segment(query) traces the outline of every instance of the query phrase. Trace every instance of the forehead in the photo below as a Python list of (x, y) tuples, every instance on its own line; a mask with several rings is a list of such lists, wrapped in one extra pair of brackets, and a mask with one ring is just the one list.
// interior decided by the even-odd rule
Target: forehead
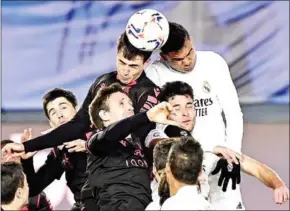
[(51, 101), (47, 104), (47, 108), (48, 110), (52, 108), (58, 107), (59, 105), (64, 103), (69, 105), (73, 105), (64, 97), (59, 97), (57, 98), (52, 101)]
[(168, 102), (172, 105), (177, 104), (185, 104), (191, 102), (193, 102), (193, 99), (188, 95), (176, 95), (174, 96), (170, 98), (169, 98)]
[(140, 56), (137, 56), (133, 57), (130, 59), (125, 58), (124, 51), (122, 50), (120, 50), (117, 55), (117, 57), (120, 61), (121, 60), (127, 64), (143, 64), (144, 62), (144, 58)]
[(109, 98), (109, 101), (119, 101), (123, 99), (126, 100), (130, 101), (130, 98), (124, 93), (120, 92), (116, 92), (116, 93), (111, 94)]
[(168, 53), (168, 56), (172, 58), (182, 58), (187, 56), (189, 52), (192, 47), (192, 43), (191, 39), (187, 39), (185, 42), (185, 43), (182, 49), (176, 52), (172, 52)]

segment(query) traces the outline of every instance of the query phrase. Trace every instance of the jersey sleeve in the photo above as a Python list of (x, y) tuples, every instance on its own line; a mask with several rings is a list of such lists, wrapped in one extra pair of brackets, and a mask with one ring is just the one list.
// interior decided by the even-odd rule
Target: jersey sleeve
[(94, 93), (96, 92), (95, 88), (97, 86), (99, 79), (97, 79), (94, 84), (90, 88), (86, 97), (81, 107), (75, 116), (72, 120), (62, 125), (48, 133), (30, 140), (24, 143), (25, 152), (31, 152), (41, 150), (48, 148), (57, 146), (62, 144), (65, 142), (71, 141), (77, 139), (83, 139), (86, 133), (91, 130), (90, 125), (91, 125), (88, 110), (88, 108), (94, 97)]
[(241, 152), (242, 145), (243, 129), (243, 114), (240, 107), (238, 95), (230, 74), (229, 68), (225, 60), (218, 54), (214, 53), (215, 61), (214, 63), (216, 68), (212, 73), (214, 75), (213, 80), (217, 94), (217, 98), (220, 104), (225, 115), (226, 125), (226, 146), (238, 152)]
[(148, 118), (146, 113), (145, 112), (143, 113), (137, 114), (131, 117), (129, 117), (116, 123), (111, 125), (104, 130), (92, 136), (91, 139), (87, 142), (87, 146), (86, 146), (88, 150), (91, 154), (95, 154), (102, 151), (105, 151), (110, 149), (114, 149), (114, 148), (121, 140), (126, 138), (129, 135), (144, 125), (149, 124), (150, 124), (150, 120)]
[[(48, 155), (44, 165), (43, 165), (39, 168), (37, 172), (34, 171), (33, 163), (33, 159), (22, 162), (25, 174), (26, 174), (28, 183), (30, 188), (29, 192), (30, 196), (34, 196), (39, 194), (49, 185), (56, 179), (60, 179), (60, 178), (64, 171), (60, 161), (58, 159), (56, 152), (52, 150), (49, 155)], [(33, 171), (31, 170), (33, 167)]]

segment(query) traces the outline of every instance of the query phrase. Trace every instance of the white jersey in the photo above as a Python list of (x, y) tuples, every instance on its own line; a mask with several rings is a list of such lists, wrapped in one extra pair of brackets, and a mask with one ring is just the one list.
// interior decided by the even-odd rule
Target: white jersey
[[(187, 83), (192, 86), (194, 93), (194, 103), (197, 113), (197, 119), (195, 128), (193, 132), (194, 137), (199, 140), (203, 140), (202, 146), (205, 151), (212, 151), (213, 147), (217, 145), (224, 145), (240, 153), (243, 131), (243, 117), (239, 103), (237, 93), (230, 75), (228, 66), (224, 59), (219, 55), (210, 51), (196, 51), (196, 56), (197, 60), (193, 71), (185, 73), (182, 73), (174, 70), (163, 60), (158, 60), (154, 62), (145, 69), (145, 72), (148, 78), (152, 80), (155, 84), (161, 87), (167, 82), (182, 81)], [(223, 120), (222, 113), (224, 113), (226, 122), (226, 128)]]
[(209, 202), (206, 200), (204, 198), (200, 193), (199, 195), (198, 187), (195, 185), (188, 185), (181, 187), (174, 196), (172, 196), (165, 201), (161, 208), (161, 210), (211, 210), (213, 209)]
[(147, 206), (145, 210), (159, 210), (161, 209), (160, 202), (160, 198), (158, 192), (158, 183), (155, 179), (151, 182), (152, 198), (152, 202)]
[[(243, 210), (245, 209), (243, 204), (239, 185), (236, 185), (236, 189), (232, 191), (232, 181), (229, 181), (227, 191), (223, 192), (221, 187), (218, 186), (218, 181), (221, 174), (220, 172), (215, 175), (210, 175), (216, 167), (217, 163), (220, 158), (212, 153), (206, 152), (205, 151), (202, 165), (205, 176), (204, 178), (205, 180), (203, 184), (201, 184), (201, 195), (208, 199), (214, 208), (218, 210)], [(164, 138), (169, 138), (164, 132), (167, 126), (167, 125), (160, 124), (156, 124), (156, 128), (150, 131), (145, 140), (146, 147), (150, 146), (150, 142), (155, 139)], [(157, 189), (152, 189), (152, 194), (154, 203), (150, 204), (151, 209), (150, 210), (154, 209), (155, 205), (154, 198), (156, 198), (156, 193), (153, 192)], [(180, 134), (181, 137), (187, 134)], [(201, 141), (200, 139), (196, 141)], [(154, 185), (150, 187), (155, 187)], [(181, 133), (185, 131), (181, 131)]]

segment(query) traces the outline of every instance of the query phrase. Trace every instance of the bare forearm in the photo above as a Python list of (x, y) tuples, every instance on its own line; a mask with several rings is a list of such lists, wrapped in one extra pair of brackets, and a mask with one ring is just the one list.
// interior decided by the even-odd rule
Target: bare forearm
[(241, 163), (241, 167), (244, 172), (255, 177), (264, 184), (269, 187), (273, 189), (275, 189), (280, 187), (285, 184), (284, 183), (276, 172), (268, 166), (264, 164), (263, 164), (256, 160), (247, 156), (243, 155), (244, 157), (243, 161)]

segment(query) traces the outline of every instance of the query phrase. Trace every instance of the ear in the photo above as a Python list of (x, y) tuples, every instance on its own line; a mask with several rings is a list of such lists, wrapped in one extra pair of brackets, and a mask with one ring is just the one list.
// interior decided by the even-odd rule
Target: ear
[(108, 121), (110, 119), (109, 114), (108, 112), (104, 110), (100, 110), (99, 113), (100, 118), (104, 121)]
[(21, 199), (23, 196), (23, 190), (20, 188), (18, 188), (15, 195), (15, 198)]

